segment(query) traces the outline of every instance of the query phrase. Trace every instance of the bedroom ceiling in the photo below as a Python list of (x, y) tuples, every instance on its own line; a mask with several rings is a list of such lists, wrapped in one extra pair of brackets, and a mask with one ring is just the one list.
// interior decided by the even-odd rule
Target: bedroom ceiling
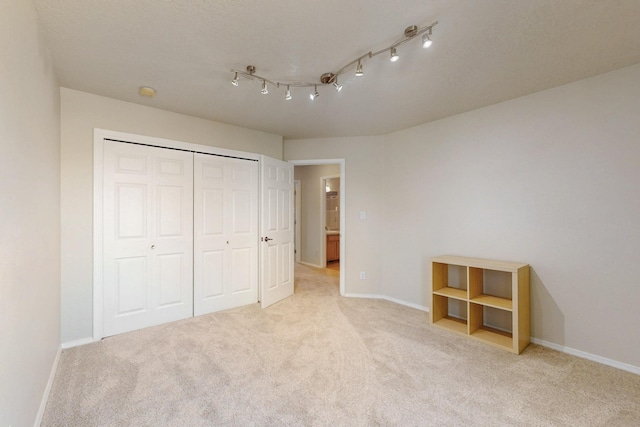
[[(384, 134), (517, 97), (640, 62), (640, 0), (517, 0), (413, 0), (391, 1), (357, 0), (172, 0), (34, 0), (61, 86), (68, 88), (284, 136), (286, 139)], [(339, 78), (344, 88), (339, 94), (329, 86), (318, 87), (321, 96), (313, 102), (309, 98), (310, 89), (292, 88), (293, 100), (284, 101), (285, 88), (269, 87), (269, 95), (260, 94), (261, 83), (244, 79), (234, 88), (231, 70), (255, 65), (257, 74), (275, 81), (318, 81), (322, 73), (336, 71), (360, 55), (388, 47), (402, 36), (409, 25), (424, 26), (439, 22), (432, 32), (433, 47), (422, 50), (419, 36), (397, 48), (401, 59), (393, 64), (385, 54), (363, 61), (364, 77), (354, 77), (355, 68)], [(140, 86), (152, 86), (158, 93), (152, 99), (137, 94)]]

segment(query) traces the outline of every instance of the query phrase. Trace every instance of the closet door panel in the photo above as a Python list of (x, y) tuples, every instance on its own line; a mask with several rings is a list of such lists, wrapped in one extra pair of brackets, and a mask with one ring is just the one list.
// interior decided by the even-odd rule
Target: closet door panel
[(258, 164), (252, 161), (200, 154), (196, 154), (194, 164), (194, 182), (195, 188), (194, 213), (195, 228), (194, 241), (195, 258), (194, 271), (194, 314), (198, 315), (257, 302), (258, 296), (258, 252)]
[(198, 315), (224, 308), (225, 290), (227, 281), (225, 267), (227, 263), (227, 241), (225, 230), (228, 219), (226, 213), (224, 162), (217, 157), (196, 154), (194, 158), (194, 306), (194, 315)]
[(125, 316), (130, 314), (143, 312), (147, 310), (147, 287), (148, 283), (147, 276), (147, 261), (146, 257), (121, 257), (115, 261), (115, 278), (114, 282), (116, 302), (114, 315), (117, 317)]
[(231, 290), (232, 294), (248, 292), (252, 290), (252, 284), (251, 269), (246, 267), (251, 266), (254, 260), (251, 258), (255, 257), (255, 252), (250, 249), (252, 248), (241, 248), (237, 249), (232, 249), (231, 262), (231, 272), (232, 276), (231, 285)]
[(158, 225), (157, 229), (158, 231), (157, 236), (161, 238), (172, 237), (183, 237), (182, 225), (186, 222), (182, 215), (190, 213), (183, 208), (185, 199), (184, 188), (175, 186), (157, 186), (157, 193), (158, 216), (156, 220)]
[(252, 204), (252, 198), (253, 194), (249, 191), (234, 190), (231, 195), (232, 213), (231, 220), (231, 233), (236, 236), (247, 235), (251, 233), (255, 229), (255, 225), (252, 222), (252, 210), (256, 208)]
[(204, 236), (222, 236), (224, 231), (224, 189), (220, 188), (206, 188), (208, 189), (203, 189), (200, 196), (202, 200), (202, 215), (203, 227), (202, 232)]
[(200, 280), (202, 280), (202, 292), (196, 296), (204, 300), (223, 296), (224, 290), (223, 282), (224, 284), (224, 249), (201, 252), (202, 262), (202, 274)]
[(103, 317), (104, 337), (192, 316), (193, 310), (193, 154), (186, 152), (105, 140), (103, 146)]
[(147, 230), (147, 186), (143, 184), (115, 184), (115, 215), (116, 227), (115, 238), (120, 239), (145, 238)]
[(158, 300), (158, 307), (167, 307), (182, 303), (184, 299), (181, 286), (185, 279), (184, 274), (184, 265), (191, 260), (186, 260), (183, 253), (176, 253), (161, 255), (156, 258), (158, 266), (157, 271), (158, 277), (157, 277), (159, 297)]

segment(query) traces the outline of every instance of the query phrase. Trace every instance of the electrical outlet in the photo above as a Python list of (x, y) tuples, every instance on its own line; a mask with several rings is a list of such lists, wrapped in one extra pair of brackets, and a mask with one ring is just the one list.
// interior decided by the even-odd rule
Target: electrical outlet
[(359, 276), (361, 280), (367, 279), (366, 278), (366, 273), (363, 271), (361, 271)]
[(367, 218), (367, 212), (365, 211), (360, 211), (360, 219), (362, 220), (366, 220)]

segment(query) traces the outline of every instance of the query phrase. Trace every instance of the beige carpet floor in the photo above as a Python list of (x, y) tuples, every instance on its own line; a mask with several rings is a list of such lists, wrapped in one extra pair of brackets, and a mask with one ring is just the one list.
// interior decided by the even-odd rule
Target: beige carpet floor
[(382, 300), (339, 297), (337, 272), (324, 272), (297, 265), (295, 295), (265, 310), (253, 305), (124, 334), (63, 352), (41, 426), (392, 426), (505, 426), (640, 426), (640, 376), (533, 345), (518, 356), (430, 326), (426, 313)]

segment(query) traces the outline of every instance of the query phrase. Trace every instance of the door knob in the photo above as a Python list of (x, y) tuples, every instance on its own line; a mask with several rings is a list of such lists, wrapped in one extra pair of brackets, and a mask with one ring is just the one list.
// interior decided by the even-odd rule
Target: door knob
[(155, 245), (151, 245), (151, 249), (155, 249)]
[(273, 240), (272, 238), (266, 237), (264, 238), (265, 242), (267, 242)]

